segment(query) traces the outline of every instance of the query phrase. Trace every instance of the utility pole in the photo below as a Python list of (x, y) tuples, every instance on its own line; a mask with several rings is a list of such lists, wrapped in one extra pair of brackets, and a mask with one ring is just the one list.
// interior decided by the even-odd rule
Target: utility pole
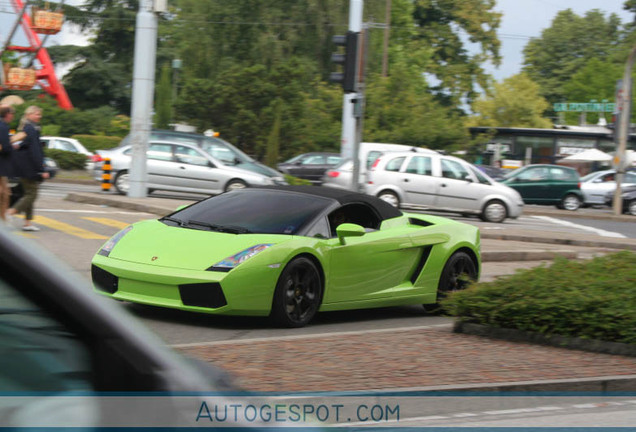
[(154, 0), (140, 0), (138, 13), (136, 19), (132, 101), (131, 112), (131, 129), (132, 159), (130, 170), (130, 185), (128, 196), (138, 198), (147, 197), (147, 160), (146, 153), (152, 125), (151, 119), (155, 82), (155, 74), (157, 31), (158, 21), (156, 12), (162, 12), (165, 2)]
[[(359, 125), (355, 114), (360, 115), (360, 110), (355, 110), (357, 104), (358, 109), (362, 101), (363, 95), (358, 92), (354, 93), (345, 93), (343, 97), (342, 138), (341, 153), (344, 158), (351, 158), (353, 162), (352, 190), (358, 191), (360, 167), (359, 151), (360, 145), (360, 135), (357, 129)], [(349, 32), (360, 33), (362, 26), (363, 0), (350, 0), (349, 19)]]
[(386, 21), (384, 34), (383, 49), (382, 74), (383, 78), (388, 76), (388, 54), (390, 34), (391, 14), (391, 10), (392, 6), (391, 4), (391, 0), (386, 0), (386, 14), (385, 21)]
[(613, 201), (614, 215), (622, 215), (622, 184), (627, 164), (626, 155), (627, 140), (629, 135), (631, 99), (632, 68), (636, 55), (636, 44), (630, 52), (625, 68), (624, 75), (622, 82), (622, 91), (619, 128), (619, 136), (616, 153), (614, 159), (614, 164), (616, 167), (616, 188)]

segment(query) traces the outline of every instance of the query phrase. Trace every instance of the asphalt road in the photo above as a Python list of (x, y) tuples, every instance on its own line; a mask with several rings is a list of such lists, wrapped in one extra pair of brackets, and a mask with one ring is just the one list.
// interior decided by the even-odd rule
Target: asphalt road
[[(140, 318), (169, 344), (179, 344), (212, 341), (277, 337), (288, 335), (299, 335), (370, 330), (448, 324), (452, 321), (447, 318), (428, 315), (418, 306), (342, 312), (321, 313), (312, 325), (302, 329), (274, 329), (265, 318), (238, 318), (196, 314), (125, 303), (124, 307)], [(36, 222), (43, 230), (37, 233), (19, 233), (25, 237), (31, 238), (38, 244), (69, 265), (73, 271), (87, 280), (90, 274), (90, 262), (94, 254), (107, 239), (128, 224), (141, 220), (156, 217), (150, 214), (96, 205), (72, 203), (63, 199), (69, 191), (94, 191), (96, 187), (72, 184), (44, 183), (36, 206)], [(510, 224), (528, 230), (553, 231), (555, 235), (559, 233), (588, 232), (582, 227), (599, 221), (577, 219), (574, 224), (563, 224), (555, 222), (552, 218), (522, 217), (517, 220), (507, 221), (506, 226)], [(502, 229), (501, 224), (485, 223), (476, 218), (456, 218), (477, 225), (484, 231)], [(634, 234), (632, 227), (624, 227), (621, 223), (611, 222), (603, 228), (616, 233)]]

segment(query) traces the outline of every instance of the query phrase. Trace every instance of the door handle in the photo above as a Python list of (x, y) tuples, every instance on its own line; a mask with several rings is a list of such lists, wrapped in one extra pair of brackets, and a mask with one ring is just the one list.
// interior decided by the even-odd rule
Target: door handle
[(441, 187), (446, 187), (447, 186), (444, 182), (443, 184), (442, 182)]
[(402, 180), (405, 182), (409, 182), (409, 180), (410, 179), (406, 178)]
[(185, 170), (186, 168), (187, 167), (181, 166), (178, 168)]

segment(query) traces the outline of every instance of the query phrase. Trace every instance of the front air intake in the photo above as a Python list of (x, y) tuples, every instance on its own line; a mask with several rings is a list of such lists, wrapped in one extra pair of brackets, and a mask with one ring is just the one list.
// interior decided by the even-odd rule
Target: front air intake
[(200, 283), (179, 285), (179, 291), (183, 304), (187, 306), (203, 307), (208, 308), (219, 308), (228, 304), (224, 295), (220, 284), (215, 282), (210, 283)]
[(105, 270), (100, 268), (95, 265), (91, 265), (91, 275), (94, 285), (98, 290), (106, 292), (110, 294), (114, 294), (118, 289), (118, 278), (114, 275)]

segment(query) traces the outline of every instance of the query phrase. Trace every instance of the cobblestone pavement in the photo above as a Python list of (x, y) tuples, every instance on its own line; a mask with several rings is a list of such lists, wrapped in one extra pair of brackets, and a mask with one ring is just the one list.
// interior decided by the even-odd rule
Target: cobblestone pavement
[(294, 337), (271, 340), (214, 343), (179, 347), (180, 351), (226, 369), (236, 377), (240, 385), (248, 390), (289, 392), (308, 391), (344, 391), (424, 388), (442, 386), (454, 387), (471, 384), (489, 384), (531, 381), (574, 379), (585, 379), (595, 377), (636, 375), (636, 358), (594, 353), (523, 343), (502, 341), (471, 335), (453, 333), (450, 325), (422, 328), (326, 336)]

